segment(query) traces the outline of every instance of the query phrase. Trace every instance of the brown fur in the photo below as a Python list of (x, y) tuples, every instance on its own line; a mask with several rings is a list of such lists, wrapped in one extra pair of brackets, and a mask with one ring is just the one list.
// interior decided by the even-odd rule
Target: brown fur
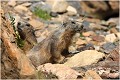
[(25, 52), (30, 50), (36, 43), (37, 45), (37, 42), (36, 37), (35, 37), (33, 28), (30, 24), (26, 23), (21, 22), (23, 23), (19, 22), (17, 26), (19, 34), (22, 40), (24, 40), (24, 46), (22, 48)]
[(63, 57), (62, 53), (64, 50), (68, 50), (68, 48), (71, 43), (72, 38), (77, 31), (81, 31), (82, 30), (82, 26), (77, 24), (78, 23), (74, 23), (70, 21), (69, 21), (65, 23), (64, 23), (62, 27), (59, 28), (50, 34), (49, 37), (46, 38), (46, 39), (39, 43), (30, 50), (27, 54), (27, 55), (30, 59), (32, 62), (34, 66), (40, 66), (38, 65), (43, 64), (49, 62), (61, 63), (64, 59), (64, 55)]

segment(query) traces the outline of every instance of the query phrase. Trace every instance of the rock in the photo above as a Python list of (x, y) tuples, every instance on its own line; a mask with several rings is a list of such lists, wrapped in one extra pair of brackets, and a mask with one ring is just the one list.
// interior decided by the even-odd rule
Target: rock
[(97, 36), (92, 36), (92, 39), (93, 41), (102, 42), (105, 40), (103, 36), (95, 35)]
[[(87, 13), (93, 17), (102, 19), (102, 18), (106, 17), (104, 15), (108, 12), (106, 12), (109, 8), (106, 3), (107, 2), (101, 1), (96, 1), (98, 2), (94, 1), (96, 2), (89, 1), (85, 2), (87, 1), (80, 1), (81, 6), (82, 10), (83, 10)], [(99, 13), (102, 12), (104, 13)]]
[(115, 12), (119, 11), (119, 1), (114, 1), (110, 0), (109, 3), (113, 11)]
[(14, 7), (16, 4), (16, 0), (9, 0), (8, 5)]
[(82, 10), (81, 7), (80, 2), (76, 0), (74, 1), (70, 0), (66, 0), (70, 6), (71, 6), (76, 9), (78, 14), (82, 14)]
[(33, 29), (40, 29), (45, 25), (43, 23), (37, 20), (33, 19), (32, 19), (29, 21), (27, 22), (35, 28)]
[(94, 45), (95, 50), (99, 51), (100, 50), (100, 46), (98, 46)]
[(68, 12), (66, 13), (70, 16), (73, 16), (77, 14), (77, 10), (73, 7), (72, 6), (68, 6), (67, 9)]
[(90, 65), (94, 63), (97, 63), (101, 58), (105, 57), (105, 54), (102, 53), (94, 50), (86, 50), (81, 52), (77, 54), (76, 54), (67, 61), (64, 63), (66, 65), (70, 67), (75, 67), (79, 66), (80, 67), (81, 66)]
[(37, 30), (39, 31), (35, 31), (35, 36), (38, 37), (36, 38), (41, 37), (41, 30)]
[(41, 36), (43, 36), (47, 37), (50, 33), (46, 28), (45, 31), (41, 33)]
[(50, 16), (55, 17), (57, 17), (59, 15), (55, 12), (50, 12)]
[(93, 30), (106, 30), (108, 28), (106, 27), (101, 25), (96, 23), (97, 24), (93, 23), (92, 24), (91, 22), (89, 27)]
[(115, 34), (108, 34), (107, 36), (106, 34), (105, 40), (108, 42), (115, 42), (117, 38), (116, 38)]
[(93, 38), (87, 37), (85, 37), (86, 42), (90, 42), (92, 39)]
[(89, 79), (87, 80), (91, 79), (94, 80), (95, 79), (102, 80), (102, 79), (96, 72), (92, 70), (88, 70), (85, 74), (85, 78), (83, 80)]
[(76, 45), (79, 45), (86, 44), (86, 41), (81, 39), (78, 39), (76, 43)]
[(33, 3), (27, 2), (20, 5), (27, 7), (31, 5)]
[(38, 38), (37, 39), (38, 44), (39, 43), (45, 39), (47, 37), (43, 36)]
[(82, 7), (82, 12), (86, 12), (85, 13), (90, 15), (87, 15), (95, 18), (103, 19), (107, 19), (112, 16), (117, 15), (119, 16), (119, 8), (118, 3), (120, 2), (116, 1), (111, 1), (113, 0), (109, 1), (105, 2), (107, 1), (93, 1), (95, 2), (91, 1), (80, 1), (81, 9)]
[(103, 73), (101, 76), (102, 78), (107, 79), (119, 79), (119, 73)]
[(58, 79), (77, 79), (78, 75), (79, 75), (81, 74), (72, 69), (62, 64), (55, 64), (48, 63), (38, 66), (38, 69), (37, 67), (38, 71), (41, 71), (45, 73), (50, 74), (50, 73), (58, 77)]
[(111, 50), (109, 56), (105, 59), (107, 60), (118, 61), (119, 63), (119, 46), (116, 46), (115, 48)]
[(96, 34), (92, 31), (86, 31), (88, 32), (83, 32), (82, 35), (86, 37), (91, 36)]
[(119, 32), (115, 34), (117, 35), (117, 36), (120, 41), (120, 32)]
[(56, 18), (52, 18), (52, 21), (55, 22), (59, 22), (63, 21), (63, 22), (67, 20), (68, 18), (68, 16), (64, 15), (58, 15), (58, 17)]
[(113, 33), (117, 33), (119, 31), (114, 27), (110, 29), (110, 32)]
[(51, 11), (51, 7), (52, 9), (51, 5), (45, 3), (45, 2), (40, 1), (36, 3), (35, 3), (30, 6), (30, 10), (33, 12), (34, 12), (36, 8), (42, 9), (43, 11), (47, 11), (47, 13), (50, 13)]
[(74, 46), (70, 46), (69, 48), (69, 52), (72, 53), (76, 53), (77, 52), (75, 47)]
[(19, 66), (21, 70), (20, 73), (22, 77), (25, 77), (27, 75), (35, 75), (35, 68), (30, 62), (30, 61), (26, 55), (21, 55), (20, 58), (19, 58), (22, 63), (19, 64), (18, 66)]
[(15, 10), (20, 13), (27, 12), (28, 10), (28, 8), (22, 5), (17, 5), (19, 6), (14, 7)]
[[(106, 23), (109, 25), (110, 23), (114, 23), (114, 25), (120, 25), (119, 24), (119, 18), (112, 18), (108, 19)], [(114, 27), (116, 26), (112, 26)]]
[(76, 49), (81, 52), (81, 51), (88, 50), (94, 50), (94, 48), (93, 44), (88, 43), (88, 44), (85, 45), (85, 46), (78, 48)]
[(58, 0), (50, 1), (52, 0), (47, 0), (46, 3), (50, 4), (52, 7), (52, 12), (55, 12), (62, 13), (66, 12), (67, 7), (69, 6), (67, 2), (64, 0)]
[(105, 50), (102, 50), (106, 53), (110, 53), (115, 47), (115, 45), (113, 43), (109, 42), (107, 43), (102, 45), (102, 48)]

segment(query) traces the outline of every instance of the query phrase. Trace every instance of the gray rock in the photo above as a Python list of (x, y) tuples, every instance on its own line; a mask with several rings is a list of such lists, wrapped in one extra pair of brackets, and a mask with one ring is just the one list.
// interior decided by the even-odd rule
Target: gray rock
[(103, 48), (105, 53), (110, 53), (115, 47), (115, 45), (113, 43), (109, 42), (107, 43), (102, 45), (102, 49)]
[(67, 1), (69, 5), (73, 7), (77, 10), (78, 14), (81, 14), (82, 13), (82, 9), (80, 3), (80, 1), (79, 0), (77, 1), (78, 0), (74, 1), (70, 0), (72, 1), (69, 0)]
[(50, 16), (55, 17), (59, 16), (58, 15), (56, 12), (52, 12), (51, 11)]
[(49, 14), (51, 11), (51, 5), (45, 3), (41, 1), (42, 2), (37, 2), (31, 5), (30, 8), (30, 9), (33, 13), (35, 9), (38, 8), (48, 12)]

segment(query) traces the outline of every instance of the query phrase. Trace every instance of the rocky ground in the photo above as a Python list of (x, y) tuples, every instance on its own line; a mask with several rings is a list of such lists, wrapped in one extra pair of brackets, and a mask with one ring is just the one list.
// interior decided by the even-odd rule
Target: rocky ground
[[(1, 15), (3, 11), (7, 20), (8, 19), (10, 23), (11, 21), (10, 15), (16, 19), (12, 22), (15, 22), (15, 27), (17, 30), (17, 26), (18, 22), (25, 22), (29, 23), (34, 31), (35, 37), (37, 40), (37, 44), (43, 41), (44, 39), (48, 37), (50, 33), (56, 29), (61, 26), (62, 22), (66, 21), (68, 18), (80, 22), (84, 19), (83, 25), (85, 26), (89, 26), (89, 30), (86, 31), (81, 33), (76, 33), (72, 41), (72, 43), (69, 47), (69, 53), (70, 53), (66, 58), (67, 61), (61, 64), (56, 64), (48, 63), (41, 65), (40, 64), (38, 68), (33, 68), (33, 66), (30, 62), (28, 58), (27, 59), (26, 54), (19, 54), (19, 50), (17, 55), (16, 56), (18, 60), (14, 59), (10, 56), (5, 56), (9, 54), (9, 49), (8, 51), (5, 44), (5, 40), (2, 36), (1, 38), (2, 52), (1, 67), (2, 71), (1, 78), (4, 79), (18, 79), (25, 78), (29, 79), (32, 78), (37, 79), (35, 78), (44, 79), (48, 79), (52, 78), (57, 79), (107, 79), (119, 79), (119, 42), (120, 38), (119, 25), (119, 9), (118, 2), (116, 1), (94, 1), (96, 2), (90, 1), (68, 1), (62, 0), (58, 1), (54, 0), (53, 1), (49, 0), (33, 1), (21, 1), (11, 0), (9, 1), (2, 1), (1, 4), (2, 8), (1, 11)], [(31, 49), (31, 45), (27, 45), (20, 49), (24, 52), (22, 53), (27, 52)], [(1, 22), (2, 27), (6, 27), (3, 24), (9, 25), (6, 23)], [(31, 38), (31, 35), (27, 36)], [(35, 45), (33, 44), (32, 48)], [(26, 30), (26, 34), (28, 34), (27, 32)], [(13, 62), (16, 61), (18, 62)]]

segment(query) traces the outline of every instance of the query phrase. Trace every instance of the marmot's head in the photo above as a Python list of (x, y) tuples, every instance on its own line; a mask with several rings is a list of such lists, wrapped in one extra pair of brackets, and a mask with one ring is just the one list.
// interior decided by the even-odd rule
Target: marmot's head
[(29, 23), (25, 22), (18, 22), (17, 26), (18, 32), (22, 40), (23, 39), (24, 40), (27, 36), (29, 34), (33, 34), (34, 36), (34, 32), (33, 28)]
[(89, 23), (85, 22), (86, 21), (80, 22), (73, 20), (69, 20), (65, 22), (63, 22), (63, 26), (66, 30), (70, 30), (74, 32), (80, 32), (88, 30), (89, 29), (88, 25), (89, 27)]

